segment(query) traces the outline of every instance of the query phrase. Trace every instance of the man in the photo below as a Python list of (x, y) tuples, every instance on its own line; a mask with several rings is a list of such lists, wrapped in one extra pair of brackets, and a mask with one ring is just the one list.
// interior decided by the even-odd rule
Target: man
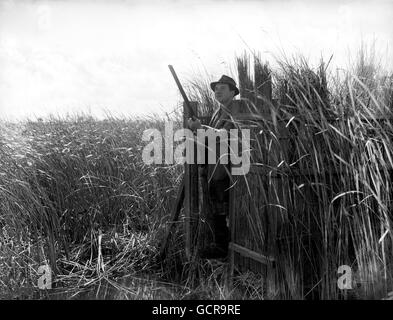
[[(229, 203), (230, 171), (229, 165), (219, 164), (217, 165), (212, 164), (204, 166), (207, 168), (208, 188), (210, 203), (212, 203), (214, 242), (208, 247), (201, 251), (201, 258), (223, 258), (227, 256), (229, 239), (229, 230), (226, 222), (228, 214)], [(215, 111), (208, 126), (201, 125), (201, 123), (198, 119), (194, 120), (190, 118), (188, 121), (189, 128), (194, 131), (198, 129), (206, 129), (223, 130), (229, 132), (230, 129), (235, 128), (234, 124), (232, 120), (234, 115), (240, 112), (240, 107), (239, 100), (234, 100), (234, 97), (239, 94), (239, 90), (236, 85), (236, 81), (224, 74), (218, 81), (210, 83), (211, 88), (214, 92), (215, 98), (220, 104), (219, 108)], [(217, 150), (220, 150), (219, 145), (217, 145)], [(218, 161), (218, 156), (215, 160)]]

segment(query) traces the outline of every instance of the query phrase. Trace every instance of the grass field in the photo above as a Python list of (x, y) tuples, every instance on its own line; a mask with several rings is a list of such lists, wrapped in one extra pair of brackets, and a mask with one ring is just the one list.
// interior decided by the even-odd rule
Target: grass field
[[(157, 256), (183, 170), (181, 165), (145, 165), (141, 159), (142, 149), (146, 143), (141, 140), (144, 129), (157, 128), (163, 131), (165, 121), (173, 120), (179, 128), (182, 124), (181, 114), (177, 112), (166, 118), (160, 117), (120, 119), (113, 117), (101, 120), (85, 115), (22, 121), (17, 123), (0, 122), (0, 297), (18, 299), (36, 298), (49, 299), (103, 299), (221, 299), (236, 298), (259, 299), (266, 298), (260, 288), (258, 276), (246, 272), (237, 276), (232, 292), (226, 286), (226, 264), (216, 261), (201, 262), (197, 268), (199, 279), (196, 285), (184, 255), (184, 237), (181, 220), (176, 231), (165, 263), (157, 264)], [(357, 256), (360, 260), (358, 273), (377, 274), (370, 292), (376, 295), (386, 292), (392, 278), (391, 184), (389, 171), (375, 171), (376, 165), (386, 168), (393, 166), (392, 123), (380, 128), (377, 119), (392, 117), (393, 75), (387, 75), (374, 64), (361, 57), (351, 73), (357, 77), (326, 75), (326, 70), (312, 73), (306, 63), (282, 62), (276, 80), (284, 79), (290, 90), (285, 93), (287, 114), (296, 107), (296, 116), (314, 123), (321, 131), (329, 129), (331, 133), (313, 138), (308, 135), (299, 136), (296, 152), (299, 156), (314, 151), (310, 167), (323, 165), (328, 170), (339, 163), (342, 169), (351, 170), (349, 176), (361, 175), (360, 185), (354, 185), (353, 177), (343, 182), (341, 192), (333, 195), (325, 193), (317, 216), (325, 222), (321, 227), (326, 238), (325, 258), (332, 254), (327, 247), (334, 244), (333, 251), (349, 247), (342, 243), (331, 242), (330, 233), (353, 239)], [(324, 120), (327, 100), (334, 114), (352, 114), (354, 121), (351, 125), (332, 128)], [(47, 291), (37, 289), (38, 267), (48, 263), (53, 271), (53, 288)], [(194, 94), (201, 102), (212, 103), (205, 83), (194, 84)], [(339, 218), (321, 214), (337, 199), (342, 199)], [(311, 81), (314, 74), (325, 80), (327, 94), (323, 96), (317, 83)], [(375, 231), (369, 217), (375, 217), (379, 226)], [(321, 154), (320, 142), (331, 152)], [(333, 262), (340, 262), (342, 258), (339, 252)], [(352, 190), (362, 191), (362, 197), (358, 197)], [(346, 153), (344, 145), (352, 151), (352, 155)], [(367, 117), (369, 123), (360, 122)], [(327, 266), (332, 262), (325, 260)]]

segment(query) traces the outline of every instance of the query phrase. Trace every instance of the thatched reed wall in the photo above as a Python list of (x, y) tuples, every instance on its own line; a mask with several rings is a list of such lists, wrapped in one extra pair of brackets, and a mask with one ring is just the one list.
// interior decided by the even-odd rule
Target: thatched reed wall
[(242, 57), (237, 60), (241, 97), (247, 100), (249, 106), (248, 115), (238, 121), (239, 127), (251, 128), (251, 153), (252, 165), (249, 175), (234, 178), (236, 183), (231, 189), (230, 221), (232, 236), (231, 269), (248, 270), (265, 274), (267, 293), (269, 297), (291, 298), (346, 298), (349, 292), (337, 288), (338, 270), (339, 265), (351, 265), (355, 276), (362, 283), (361, 294), (367, 297), (387, 289), (392, 279), (390, 274), (392, 242), (392, 172), (393, 162), (391, 93), (393, 86), (391, 80), (373, 75), (367, 75), (377, 83), (367, 86), (355, 76), (347, 75), (343, 81), (328, 85), (326, 66), (323, 62), (316, 70), (311, 69), (304, 60), (293, 63), (283, 62), (280, 66), (280, 72), (272, 73), (267, 65), (261, 64), (260, 59), (254, 59), (253, 75), (249, 57)]

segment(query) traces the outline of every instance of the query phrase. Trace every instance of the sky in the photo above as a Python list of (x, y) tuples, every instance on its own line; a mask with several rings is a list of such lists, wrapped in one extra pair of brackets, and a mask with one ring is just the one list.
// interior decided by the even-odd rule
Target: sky
[(167, 66), (173, 65), (181, 81), (186, 84), (188, 80), (201, 76), (217, 79), (226, 74), (236, 78), (234, 62), (236, 56), (244, 52), (259, 51), (263, 59), (273, 65), (276, 58), (283, 54), (287, 56), (300, 53), (309, 59), (311, 63), (317, 63), (321, 56), (328, 60), (333, 53), (332, 67), (345, 67), (363, 41), (367, 44), (375, 43), (377, 52), (388, 69), (392, 68), (393, 22), (393, 0), (360, 1), (338, 0), (323, 1), (299, 0), (232, 1), (226, 0), (98, 1), (22, 0), (16, 1), (0, 0), (0, 118), (15, 119), (30, 117), (44, 117), (51, 113), (59, 116), (69, 113), (88, 112), (100, 118), (108, 111), (114, 115), (146, 115), (171, 111), (182, 100)]

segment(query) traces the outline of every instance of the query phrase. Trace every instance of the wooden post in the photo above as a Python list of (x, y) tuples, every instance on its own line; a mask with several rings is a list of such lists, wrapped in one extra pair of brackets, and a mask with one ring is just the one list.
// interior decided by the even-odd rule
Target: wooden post
[[(197, 147), (195, 142), (194, 145), (194, 164), (189, 164), (185, 163), (185, 174), (184, 178), (185, 194), (184, 202), (185, 224), (186, 246), (185, 250), (188, 261), (193, 257), (196, 247), (196, 239), (198, 219), (199, 206), (198, 195), (198, 167), (196, 163), (197, 155)], [(184, 117), (184, 128), (188, 128), (187, 121), (190, 117), (189, 110), (186, 105), (186, 103), (183, 103)], [(190, 102), (191, 107), (193, 110), (195, 116), (198, 116), (197, 109), (197, 102)]]

